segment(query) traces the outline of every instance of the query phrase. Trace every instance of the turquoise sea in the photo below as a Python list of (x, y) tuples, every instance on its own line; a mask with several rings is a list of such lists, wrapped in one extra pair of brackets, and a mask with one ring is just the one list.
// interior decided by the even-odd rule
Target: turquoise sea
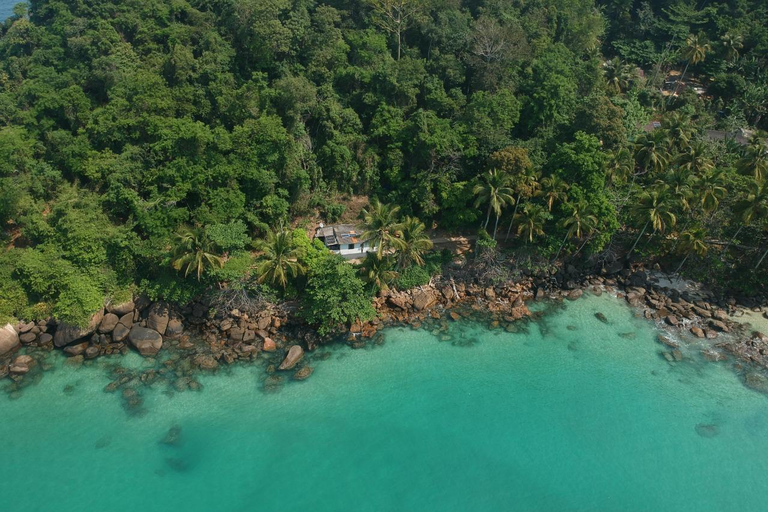
[[(356, 511), (768, 511), (768, 397), (745, 388), (729, 362), (711, 363), (698, 358), (699, 346), (684, 346), (685, 360), (672, 364), (661, 357), (654, 324), (637, 318), (622, 302), (605, 295), (569, 303), (528, 328), (528, 333), (509, 333), (467, 323), (451, 323), (452, 341), (442, 341), (428, 332), (399, 328), (387, 331), (384, 345), (355, 350), (341, 346), (313, 355), (315, 372), (307, 382), (287, 382), (277, 394), (262, 391), (263, 369), (257, 364), (202, 378), (204, 391), (168, 395), (159, 390), (145, 393), (147, 415), (127, 415), (118, 394), (104, 393), (107, 361), (77, 369), (60, 364), (16, 401), (0, 395), (0, 490), (3, 511)], [(160, 443), (172, 426), (181, 428), (178, 445)], [(594, 318), (597, 310), (609, 317), (608, 326)], [(136, 355), (128, 363), (144, 364)]]

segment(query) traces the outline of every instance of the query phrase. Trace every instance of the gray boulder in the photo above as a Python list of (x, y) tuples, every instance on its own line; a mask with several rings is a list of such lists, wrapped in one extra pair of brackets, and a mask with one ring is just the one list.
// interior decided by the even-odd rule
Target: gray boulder
[(107, 306), (107, 311), (118, 316), (119, 317), (131, 312), (135, 309), (135, 303), (131, 300), (118, 304), (111, 304)]
[(103, 318), (99, 325), (98, 332), (104, 334), (112, 332), (119, 321), (119, 317), (113, 313), (107, 313)]
[(87, 327), (81, 327), (64, 323), (59, 323), (53, 339), (55, 347), (60, 348), (66, 346), (91, 334), (96, 331), (102, 320), (104, 314), (102, 310), (92, 315)]
[(156, 355), (162, 347), (163, 343), (162, 336), (155, 330), (135, 325), (131, 330), (128, 336), (130, 344), (142, 355), (146, 357)]
[(167, 304), (161, 302), (157, 302), (150, 307), (147, 319), (147, 327), (156, 331), (161, 334), (165, 334), (170, 318), (170, 312)]
[(121, 342), (125, 340), (128, 336), (130, 332), (130, 327), (125, 326), (122, 322), (117, 324), (112, 332), (112, 339), (116, 342)]
[(18, 334), (12, 325), (9, 323), (0, 329), (0, 356), (10, 352), (19, 346), (20, 342)]
[(293, 368), (302, 358), (304, 354), (302, 347), (298, 345), (292, 345), (289, 350), (288, 353), (278, 369), (281, 370), (289, 370)]

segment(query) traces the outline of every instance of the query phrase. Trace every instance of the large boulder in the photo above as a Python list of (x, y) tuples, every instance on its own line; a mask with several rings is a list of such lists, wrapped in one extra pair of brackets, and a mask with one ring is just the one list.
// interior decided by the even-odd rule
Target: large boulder
[(416, 310), (421, 311), (433, 305), (437, 302), (437, 298), (432, 290), (417, 290), (413, 295), (413, 306)]
[(165, 334), (170, 318), (170, 311), (167, 304), (160, 302), (156, 302), (150, 307), (147, 319), (147, 327), (156, 331), (161, 334)]
[(162, 347), (163, 343), (162, 336), (155, 330), (135, 325), (131, 330), (128, 336), (128, 339), (131, 345), (143, 356), (153, 356), (157, 354)]
[(100, 322), (98, 332), (104, 334), (112, 332), (119, 321), (119, 317), (113, 313), (107, 313)]
[(128, 336), (130, 332), (130, 327), (126, 326), (122, 322), (117, 324), (112, 332), (112, 339), (116, 342), (121, 342), (125, 340)]
[(301, 346), (297, 345), (290, 346), (290, 348), (285, 358), (278, 368), (280, 370), (290, 370), (302, 359), (304, 352)]
[(118, 304), (109, 304), (107, 307), (107, 311), (118, 316), (119, 317), (131, 312), (135, 309), (135, 304), (132, 300)]
[(87, 327), (81, 327), (65, 323), (59, 323), (53, 339), (55, 347), (60, 348), (64, 347), (93, 333), (100, 324), (104, 315), (103, 310), (92, 315)]
[(0, 356), (10, 352), (20, 345), (19, 335), (10, 323), (4, 326), (0, 331)]

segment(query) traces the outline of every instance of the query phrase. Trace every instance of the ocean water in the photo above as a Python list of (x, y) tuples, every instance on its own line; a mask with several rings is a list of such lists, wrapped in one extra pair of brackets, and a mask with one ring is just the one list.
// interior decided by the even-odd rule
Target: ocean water
[[(621, 301), (605, 296), (584, 298), (546, 316), (523, 333), (509, 333), (467, 323), (451, 323), (452, 341), (442, 341), (428, 332), (400, 328), (387, 330), (384, 345), (358, 350), (341, 347), (325, 350), (331, 357), (313, 362), (315, 372), (307, 382), (287, 382), (278, 393), (263, 393), (263, 371), (258, 364), (203, 378), (204, 390), (167, 396), (159, 390), (145, 395), (147, 414), (136, 418), (125, 414), (118, 395), (103, 392), (108, 376), (99, 365), (77, 369), (59, 365), (16, 401), (0, 396), (0, 490), (3, 511), (366, 511), (768, 511), (768, 398), (744, 387), (729, 362), (709, 363), (696, 356), (700, 347), (684, 347), (685, 360), (671, 365), (661, 357), (654, 324), (637, 318)], [(181, 428), (180, 442), (172, 447), (159, 442), (173, 425)], [(593, 317), (598, 310), (610, 319), (609, 326)], [(137, 355), (128, 362), (142, 364)]]
[(4, 20), (10, 16), (13, 12), (13, 8), (17, 3), (21, 3), (20, 0), (0, 0), (0, 21)]

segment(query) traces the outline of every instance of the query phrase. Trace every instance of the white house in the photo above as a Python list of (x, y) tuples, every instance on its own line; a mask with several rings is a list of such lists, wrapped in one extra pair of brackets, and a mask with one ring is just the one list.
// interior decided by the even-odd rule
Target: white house
[(348, 258), (363, 257), (367, 252), (372, 252), (376, 249), (365, 240), (361, 239), (362, 233), (358, 233), (355, 226), (350, 224), (344, 224), (325, 226), (321, 223), (315, 232), (315, 237), (322, 241), (329, 250)]

